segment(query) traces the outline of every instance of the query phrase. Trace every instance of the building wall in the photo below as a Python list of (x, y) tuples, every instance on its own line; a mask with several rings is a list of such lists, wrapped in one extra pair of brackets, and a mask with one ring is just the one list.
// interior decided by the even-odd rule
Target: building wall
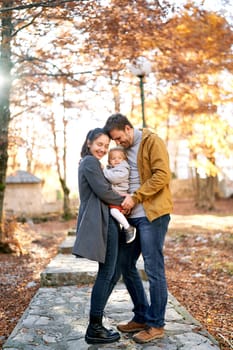
[(5, 192), (4, 201), (4, 208), (5, 212), (16, 216), (20, 216), (24, 215), (29, 216), (36, 215), (40, 213), (44, 202), (43, 197), (41, 191), (41, 184), (29, 184), (7, 184)]
[[(50, 195), (49, 199), (45, 197), (43, 191), (43, 187), (41, 183), (37, 184), (13, 184), (11, 183), (6, 185), (4, 200), (4, 210), (7, 215), (12, 215), (17, 217), (21, 217), (28, 218), (36, 216), (38, 217), (44, 215), (57, 213), (61, 214), (63, 211), (63, 198), (55, 199), (55, 196), (52, 201)], [(79, 198), (75, 198), (70, 200), (71, 209), (75, 214), (77, 211)]]

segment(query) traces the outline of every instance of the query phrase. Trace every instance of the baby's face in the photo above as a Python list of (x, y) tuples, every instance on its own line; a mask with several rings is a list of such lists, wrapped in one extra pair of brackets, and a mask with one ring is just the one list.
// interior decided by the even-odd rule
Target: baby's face
[(110, 157), (109, 161), (110, 165), (114, 167), (115, 166), (119, 164), (124, 160), (125, 160), (124, 154), (120, 151), (112, 151)]

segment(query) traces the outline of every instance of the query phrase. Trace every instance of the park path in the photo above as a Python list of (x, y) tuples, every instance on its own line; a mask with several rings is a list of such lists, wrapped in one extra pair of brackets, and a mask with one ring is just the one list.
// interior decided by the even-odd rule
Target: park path
[[(145, 348), (149, 350), (220, 350), (217, 342), (202, 326), (198, 321), (194, 319), (180, 303), (170, 294), (167, 308), (166, 317), (165, 338), (144, 345), (136, 344), (129, 334), (121, 334), (120, 342), (104, 345), (87, 345), (84, 338), (88, 320), (89, 306), (91, 289), (90, 285), (94, 280), (97, 269), (97, 263), (84, 259), (79, 259), (71, 255), (71, 250), (74, 240), (74, 230), (70, 230), (65, 241), (61, 244), (57, 255), (41, 274), (41, 286), (8, 339), (3, 346), (3, 349), (14, 350), (45, 350), (49, 349), (64, 350), (80, 350), (117, 349), (140, 350)], [(107, 305), (104, 325), (116, 328), (117, 323), (131, 319), (132, 315), (132, 304), (124, 285), (120, 280), (114, 290)], [(148, 285), (144, 271), (143, 260), (139, 259), (138, 268), (145, 284), (145, 288), (148, 293)]]

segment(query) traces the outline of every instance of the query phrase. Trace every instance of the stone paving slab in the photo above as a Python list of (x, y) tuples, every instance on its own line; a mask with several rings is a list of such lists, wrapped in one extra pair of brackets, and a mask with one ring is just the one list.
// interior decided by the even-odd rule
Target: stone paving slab
[[(58, 254), (47, 266), (45, 270), (40, 274), (41, 280), (41, 287), (52, 286), (62, 286), (92, 283), (94, 282), (98, 266), (97, 262), (92, 261), (82, 258), (78, 258), (73, 255), (69, 254)], [(142, 279), (147, 279), (144, 271), (144, 264), (142, 259), (140, 256), (137, 266)]]
[[(64, 286), (55, 288), (40, 288), (37, 292), (24, 314), (3, 347), (3, 349), (14, 350), (45, 350), (49, 349), (64, 350), (92, 350), (105, 349), (152, 350), (219, 350), (217, 343), (201, 326), (177, 301), (172, 295), (169, 295), (168, 305), (166, 315), (165, 338), (142, 345), (135, 343), (130, 335), (122, 333), (120, 341), (111, 344), (103, 345), (87, 345), (84, 338), (88, 320), (91, 287)], [(126, 288), (122, 283), (118, 283), (111, 296), (106, 308), (106, 317), (103, 324), (108, 327), (116, 327), (116, 324), (122, 321), (131, 319), (132, 315), (132, 304)], [(148, 283), (144, 281), (147, 292), (148, 294)]]

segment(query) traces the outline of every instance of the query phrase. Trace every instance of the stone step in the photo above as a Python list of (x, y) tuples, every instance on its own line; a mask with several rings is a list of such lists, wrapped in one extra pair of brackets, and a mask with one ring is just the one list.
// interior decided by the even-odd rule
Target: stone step
[(72, 235), (68, 235), (64, 241), (60, 244), (58, 249), (58, 253), (63, 254), (70, 254), (72, 253), (72, 249), (75, 241), (75, 237), (77, 236)]
[[(47, 266), (45, 270), (40, 274), (41, 284), (42, 287), (54, 286), (83, 285), (93, 283), (95, 279), (98, 267), (98, 263), (87, 259), (82, 258), (78, 258), (73, 255), (69, 254), (58, 254)], [(142, 258), (139, 258), (138, 263), (138, 268), (141, 276), (143, 280), (146, 280), (146, 276), (144, 270), (144, 264)]]
[(72, 229), (68, 230), (68, 236), (75, 236), (76, 234), (76, 228), (70, 228)]
[(77, 258), (73, 255), (69, 254), (57, 254), (57, 256), (49, 263), (44, 271), (40, 274), (41, 280), (41, 286), (56, 286), (79, 285), (91, 283), (94, 281), (96, 275), (97, 267), (97, 262), (91, 261), (81, 258)]

